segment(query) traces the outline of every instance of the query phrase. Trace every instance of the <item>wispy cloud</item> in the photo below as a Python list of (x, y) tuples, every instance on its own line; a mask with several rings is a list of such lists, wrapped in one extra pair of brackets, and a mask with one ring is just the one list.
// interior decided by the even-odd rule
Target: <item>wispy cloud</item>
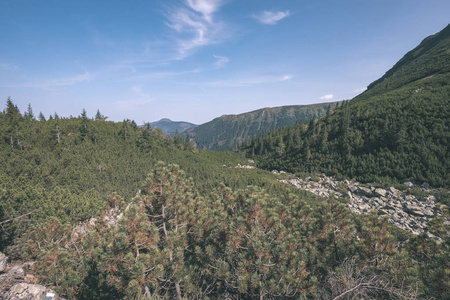
[(49, 79), (41, 81), (33, 81), (29, 82), (21, 83), (14, 87), (23, 88), (33, 88), (45, 90), (52, 90), (55, 88), (65, 86), (69, 86), (84, 82), (90, 81), (93, 78), (89, 71), (86, 70), (84, 73), (68, 77), (61, 78), (55, 79)]
[(321, 97), (320, 96), (320, 100), (329, 100), (333, 99), (334, 95), (332, 94), (328, 94), (326, 95), (325, 95)]
[(289, 80), (293, 78), (293, 75), (291, 74), (287, 74), (289, 75), (284, 75), (281, 79), (281, 81), (284, 81)]
[(0, 62), (0, 70), (11, 71), (19, 70), (17, 69), (19, 68), (15, 65), (7, 62), (1, 61)]
[(191, 74), (199, 73), (201, 70), (197, 68), (197, 69), (188, 70), (182, 71), (171, 71), (149, 72), (144, 72), (137, 74), (129, 76), (125, 79), (128, 81), (132, 81), (141, 82), (151, 80), (156, 80), (161, 79), (165, 80), (173, 77)]
[(203, 85), (221, 87), (242, 87), (258, 85), (263, 84), (267, 84), (281, 82), (289, 80), (293, 78), (293, 75), (289, 74), (279, 76), (259, 76), (247, 78), (232, 79), (226, 80), (217, 81), (209, 82)]
[(212, 20), (212, 14), (217, 11), (217, 10), (221, 5), (222, 4), (220, 0), (187, 0), (187, 3), (190, 8), (202, 14), (205, 20), (209, 22), (213, 21)]
[(155, 99), (154, 97), (145, 91), (143, 85), (134, 85), (130, 87), (130, 98), (123, 100), (119, 100), (113, 103), (113, 105), (117, 110), (129, 112), (131, 111), (136, 112), (142, 110), (143, 108), (148, 109), (148, 107)]
[(253, 15), (253, 17), (257, 19), (260, 22), (264, 24), (270, 25), (274, 25), (279, 21), (289, 16), (290, 14), (289, 10), (285, 10), (287, 11), (280, 11), (276, 12), (270, 11), (264, 11), (261, 13), (257, 15)]
[(220, 68), (226, 65), (230, 60), (228, 57), (221, 56), (217, 55), (213, 55), (213, 56), (216, 60), (214, 64), (216, 67)]
[(187, 0), (184, 6), (180, 6), (170, 12), (167, 17), (168, 21), (166, 25), (177, 33), (176, 39), (178, 55), (178, 59), (182, 59), (191, 54), (194, 49), (213, 44), (219, 43), (224, 40), (227, 36), (224, 31), (225, 24), (214, 19), (214, 14), (220, 7), (223, 3), (223, 0)]

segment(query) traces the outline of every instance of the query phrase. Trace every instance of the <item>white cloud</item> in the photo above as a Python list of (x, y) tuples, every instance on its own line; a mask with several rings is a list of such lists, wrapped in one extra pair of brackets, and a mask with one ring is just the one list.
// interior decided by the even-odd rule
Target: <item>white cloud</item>
[(290, 14), (289, 9), (285, 11), (274, 12), (270, 11), (264, 11), (261, 13), (257, 15), (253, 15), (253, 17), (257, 19), (260, 22), (264, 24), (270, 25), (274, 25), (279, 21), (289, 16)]
[(144, 82), (150, 80), (156, 80), (160, 79), (165, 80), (169, 78), (190, 74), (200, 73), (201, 69), (193, 69), (191, 70), (181, 71), (175, 72), (177, 71), (172, 71), (150, 72), (144, 72), (134, 75), (129, 76), (125, 79), (123, 80), (127, 81), (131, 81)]
[(320, 100), (329, 100), (333, 99), (334, 95), (333, 97), (333, 94), (329, 94), (325, 95), (321, 97), (320, 96)]
[(293, 75), (291, 74), (287, 74), (289, 75), (284, 75), (281, 79), (281, 81), (285, 81), (289, 80), (293, 78)]
[(227, 38), (227, 34), (224, 31), (224, 24), (216, 20), (214, 20), (213, 15), (220, 7), (223, 1), (217, 0), (187, 0), (186, 5), (182, 7), (181, 6), (171, 11), (167, 17), (169, 21), (165, 24), (177, 33), (176, 41), (178, 50), (178, 59), (182, 59), (191, 54), (194, 49), (209, 45), (218, 43)]
[(190, 8), (202, 14), (205, 20), (206, 20), (211, 23), (212, 18), (212, 14), (217, 11), (217, 10), (221, 4), (222, 1), (216, 0), (187, 0), (187, 3)]
[(49, 80), (31, 82), (19, 84), (17, 87), (26, 88), (33, 88), (45, 90), (51, 90), (57, 87), (65, 86), (69, 86), (84, 82), (90, 81), (93, 78), (89, 71), (86, 70), (84, 73), (76, 75), (69, 77), (60, 78), (56, 79), (47, 79)]
[(230, 61), (231, 60), (227, 57), (217, 55), (213, 55), (213, 56), (216, 60), (214, 64), (215, 66), (220, 68), (221, 67), (222, 67)]
[(130, 92), (131, 96), (130, 99), (115, 101), (114, 105), (117, 109), (123, 112), (124, 111), (130, 112), (130, 111), (134, 112), (138, 112), (145, 108), (146, 110), (150, 104), (156, 99), (148, 93), (144, 91), (143, 85), (135, 85), (130, 87)]
[(204, 85), (210, 86), (223, 87), (239, 87), (252, 86), (262, 84), (267, 84), (281, 82), (289, 80), (293, 78), (293, 75), (287, 74), (288, 75), (276, 76), (258, 76), (247, 78), (233, 79), (209, 82)]

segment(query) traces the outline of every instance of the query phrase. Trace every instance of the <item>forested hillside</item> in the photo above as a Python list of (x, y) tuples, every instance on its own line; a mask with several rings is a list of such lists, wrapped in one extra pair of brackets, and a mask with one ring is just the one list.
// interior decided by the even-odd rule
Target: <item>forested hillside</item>
[[(0, 196), (1, 248), (9, 255), (12, 265), (25, 261), (34, 261), (32, 268), (24, 269), (24, 273), (69, 299), (331, 299), (343, 295), (358, 295), (365, 299), (414, 299), (424, 296), (442, 298), (448, 289), (446, 278), (449, 242), (445, 222), (448, 212), (444, 206), (430, 225), (430, 232), (441, 239), (441, 244), (424, 236), (415, 236), (394, 227), (375, 213), (361, 216), (354, 215), (335, 198), (324, 199), (277, 182), (273, 174), (255, 169), (235, 168), (239, 164), (249, 163), (235, 153), (199, 151), (188, 140), (170, 139), (147, 125), (140, 129), (133, 121), (109, 122), (99, 111), (94, 119), (88, 118), (85, 111), (77, 118), (60, 118), (56, 114), (47, 120), (42, 115), (36, 121), (31, 107), (22, 115), (12, 101), (8, 99), (6, 110), (0, 115), (1, 185)], [(0, 284), (3, 291), (9, 286), (2, 276)]]
[(336, 103), (326, 103), (307, 105), (285, 106), (270, 108), (265, 108), (250, 112), (237, 115), (225, 115), (186, 131), (190, 138), (194, 140), (198, 148), (205, 148), (211, 150), (231, 150), (239, 143), (256, 135), (261, 135), (267, 133), (272, 129), (277, 129), (281, 127), (303, 122), (312, 118), (322, 116), (330, 109), (333, 109)]
[(450, 186), (450, 180), (450, 117), (450, 26), (439, 33), (427, 38), (416, 48), (407, 54), (390, 70), (381, 78), (370, 85), (367, 91), (350, 101), (344, 103), (323, 118), (312, 120), (306, 125), (294, 125), (254, 139), (243, 146), (248, 156), (257, 159), (259, 166), (268, 169), (278, 169), (295, 172), (325, 172), (331, 174), (340, 174), (360, 180), (381, 182), (412, 177), (421, 182), (427, 182), (436, 186)]

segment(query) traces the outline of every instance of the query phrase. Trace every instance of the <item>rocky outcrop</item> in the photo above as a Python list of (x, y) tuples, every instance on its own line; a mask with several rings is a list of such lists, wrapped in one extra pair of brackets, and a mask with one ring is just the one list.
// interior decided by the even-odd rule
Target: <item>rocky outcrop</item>
[(15, 285), (10, 288), (8, 292), (3, 295), (3, 300), (17, 300), (21, 299), (22, 300), (61, 300), (64, 298), (59, 297), (56, 292), (41, 285), (25, 283), (23, 282)]
[[(109, 209), (106, 213), (101, 216), (101, 220), (105, 222), (108, 227), (117, 227), (119, 220), (123, 217), (123, 213), (118, 207), (114, 207)], [(73, 231), (72, 236), (76, 237), (79, 235), (83, 236), (87, 234), (87, 233), (95, 228), (97, 220), (97, 219), (93, 217), (88, 220), (81, 222), (77, 225)]]
[[(57, 295), (54, 291), (38, 284), (38, 280), (32, 273), (31, 267), (33, 266), (34, 262), (27, 262), (22, 264), (10, 265), (6, 265), (8, 258), (4, 254), (0, 252), (0, 269), (4, 261), (5, 266), (0, 271), (1, 272), (7, 270), (7, 272), (0, 275), (0, 299), (7, 300), (27, 299), (58, 300), (64, 299)], [(99, 220), (95, 218), (90, 218), (90, 219), (80, 223), (73, 229), (71, 238), (65, 246), (66, 248), (70, 247), (74, 240), (76, 240), (78, 236), (83, 236), (87, 234), (92, 230), (95, 229), (96, 224)], [(118, 207), (113, 207), (105, 212), (100, 218), (107, 227), (116, 227), (123, 214)]]
[(32, 266), (35, 263), (31, 262), (27, 262), (22, 264), (16, 265), (9, 266), (11, 265), (9, 265), (4, 269), (8, 271), (7, 272), (3, 274), (0, 275), (0, 296), (6, 291), (7, 291), (14, 285), (25, 281), (25, 277), (30, 270)]
[[(347, 199), (346, 204), (353, 212), (358, 214), (369, 213), (374, 210), (378, 211), (379, 216), (384, 215), (388, 216), (391, 223), (405, 230), (417, 235), (428, 231), (428, 222), (435, 214), (440, 212), (435, 210), (435, 190), (431, 190), (428, 184), (417, 185), (410, 179), (403, 183), (409, 188), (404, 191), (400, 191), (394, 187), (390, 187), (386, 189), (378, 187), (373, 184), (363, 184), (356, 181), (345, 180), (341, 181), (337, 180), (333, 177), (323, 175), (314, 178), (308, 177), (306, 179), (294, 178), (287, 180), (280, 180), (278, 181), (290, 184), (300, 189), (306, 190), (319, 196), (324, 197), (330, 197), (333, 193), (335, 197)], [(422, 196), (417, 196), (411, 193), (411, 189), (415, 189)], [(276, 170), (273, 174), (280, 174)]]
[(6, 255), (1, 252), (0, 253), (0, 272), (4, 272), (5, 268), (6, 269), (8, 258)]
[(235, 167), (238, 168), (249, 169), (253, 169), (257, 168), (255, 166), (247, 165), (241, 165), (239, 164)]

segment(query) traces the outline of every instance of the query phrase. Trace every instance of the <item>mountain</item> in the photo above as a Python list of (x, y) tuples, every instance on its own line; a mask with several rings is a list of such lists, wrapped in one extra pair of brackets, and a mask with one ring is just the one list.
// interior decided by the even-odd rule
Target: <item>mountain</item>
[(160, 120), (155, 122), (151, 122), (150, 124), (152, 128), (159, 128), (162, 130), (165, 135), (167, 135), (171, 136), (177, 132), (181, 133), (182, 132), (190, 128), (196, 127), (197, 125), (192, 123), (180, 121), (173, 121), (167, 118), (164, 118)]
[(198, 148), (205, 148), (211, 150), (231, 150), (237, 144), (256, 135), (266, 133), (273, 129), (277, 129), (285, 126), (303, 122), (309, 119), (325, 115), (329, 108), (333, 109), (337, 102), (325, 103), (307, 105), (284, 106), (269, 108), (265, 108), (237, 115), (224, 115), (211, 121), (189, 129), (185, 132), (196, 142)]
[(382, 77), (369, 85), (367, 90), (350, 101), (344, 103), (324, 118), (312, 121), (307, 125), (300, 125), (288, 127), (268, 136), (256, 138), (243, 147), (249, 156), (254, 157), (263, 168), (298, 172), (323, 172), (353, 177), (365, 182), (372, 181), (382, 182), (394, 179), (399, 180), (412, 177), (419, 181), (439, 186), (450, 186), (450, 156), (450, 73), (450, 25), (440, 32), (425, 39), (416, 48), (409, 52)]

